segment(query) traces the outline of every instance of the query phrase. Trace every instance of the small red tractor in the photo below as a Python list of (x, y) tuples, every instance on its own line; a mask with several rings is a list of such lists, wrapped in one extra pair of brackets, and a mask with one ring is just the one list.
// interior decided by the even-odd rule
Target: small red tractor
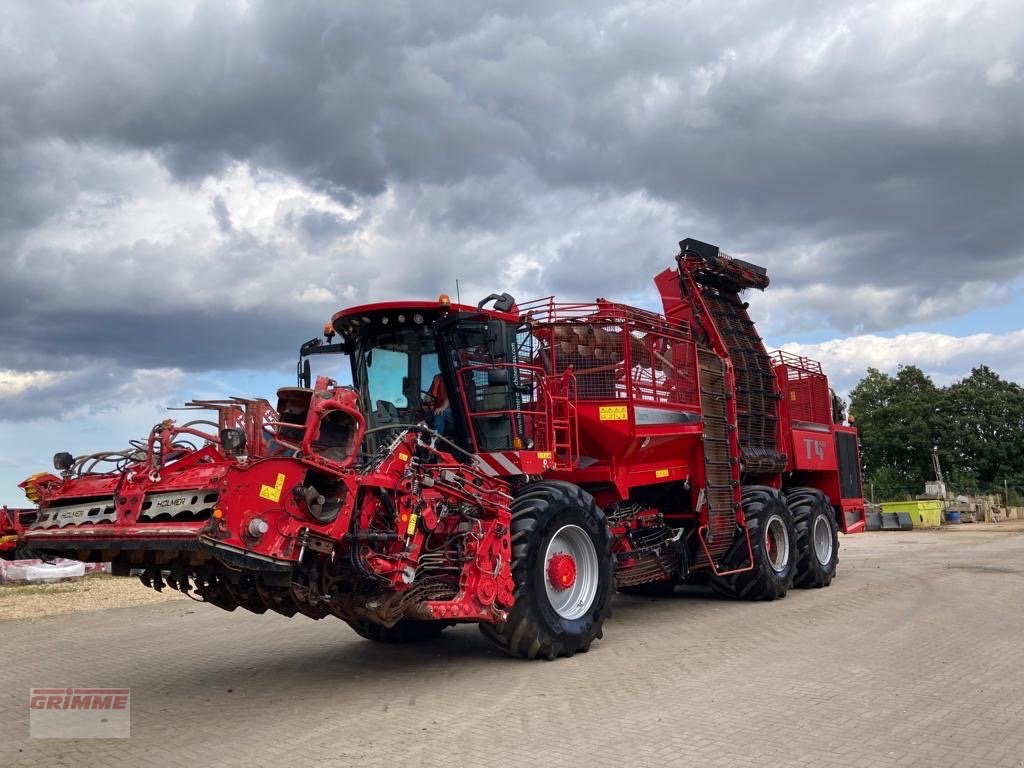
[(818, 363), (786, 353), (766, 353), (740, 292), (768, 287), (767, 271), (689, 238), (681, 242), (675, 265), (655, 277), (664, 315), (601, 299), (585, 304), (542, 299), (519, 305), (509, 294), (493, 294), (475, 307), (439, 301), (378, 303), (342, 310), (300, 351), (297, 386), (280, 389), (275, 407), (265, 400), (237, 398), (186, 404), (213, 415), (179, 423), (168, 419), (123, 451), (53, 458), (56, 472), (37, 474), (20, 484), (38, 509), (6, 527), (21, 556), (112, 562), (114, 574), (138, 574), (146, 586), (178, 589), (221, 608), (340, 618), (366, 639), (392, 643), (432, 637), (454, 623), (476, 622), (489, 640), (513, 656), (551, 658), (586, 651), (601, 634), (615, 590), (662, 591), (684, 582), (705, 584), (721, 595), (748, 600), (781, 599), (791, 587), (828, 587), (838, 564), (838, 532), (860, 532), (865, 522), (858, 440)]

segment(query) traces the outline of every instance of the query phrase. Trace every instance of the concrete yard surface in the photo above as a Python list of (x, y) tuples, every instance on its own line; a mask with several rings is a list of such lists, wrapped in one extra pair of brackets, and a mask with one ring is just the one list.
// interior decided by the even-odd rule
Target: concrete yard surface
[[(0, 737), (6, 766), (258, 766), (262, 765), (455, 766), (814, 766), (821, 768), (924, 766), (1024, 766), (1024, 525), (1010, 523), (916, 532), (881, 532), (841, 538), (839, 576), (828, 590), (793, 590), (784, 601), (754, 604), (730, 602), (696, 590), (658, 599), (618, 595), (603, 638), (588, 653), (552, 662), (515, 661), (492, 649), (472, 626), (452, 628), (442, 639), (412, 646), (380, 646), (358, 638), (343, 622), (223, 611), (185, 599), (0, 623), (5, 679), (0, 691)], [(30, 687), (131, 688), (131, 738), (118, 740), (45, 740), (28, 738)]]

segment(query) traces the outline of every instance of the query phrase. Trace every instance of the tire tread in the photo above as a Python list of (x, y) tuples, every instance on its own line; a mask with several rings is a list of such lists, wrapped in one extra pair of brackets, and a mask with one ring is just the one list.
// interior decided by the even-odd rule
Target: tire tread
[[(786, 493), (786, 499), (793, 516), (796, 533), (796, 573), (793, 585), (798, 588), (823, 588), (829, 586), (835, 575), (839, 560), (838, 551), (839, 546), (835, 516), (828, 498), (819, 490), (811, 488), (795, 488)], [(813, 548), (812, 523), (817, 510), (827, 514), (832, 532), (834, 550), (833, 563), (830, 569), (821, 567), (817, 562)]]
[[(790, 513), (779, 491), (767, 486), (745, 486), (742, 492), (742, 504), (750, 536), (755, 561), (753, 570), (738, 573), (722, 577), (711, 577), (710, 582), (712, 590), (718, 594), (735, 599), (751, 601), (768, 601), (784, 598), (792, 585), (795, 571), (793, 545), (795, 537)], [(784, 516), (790, 527), (790, 566), (784, 578), (778, 579), (762, 553), (762, 523), (769, 506), (774, 506), (777, 513), (785, 509)], [(746, 561), (745, 548), (740, 548), (738, 557)], [(727, 567), (740, 567), (740, 562), (728, 562)]]
[[(539, 657), (549, 659), (586, 652), (594, 639), (601, 636), (603, 623), (611, 614), (610, 603), (615, 586), (612, 568), (611, 538), (607, 531), (603, 514), (589, 494), (578, 486), (562, 481), (543, 481), (526, 486), (512, 502), (512, 569), (515, 602), (505, 623), (500, 625), (479, 624), (481, 633), (496, 646), (511, 656), (534, 659)], [(551, 632), (529, 601), (530, 575), (528, 571), (531, 552), (540, 547), (549, 521), (561, 511), (573, 507), (586, 511), (598, 520), (603, 533), (598, 553), (599, 562), (607, 569), (603, 580), (605, 593), (595, 597), (599, 620), (591, 622), (586, 631), (578, 635)]]

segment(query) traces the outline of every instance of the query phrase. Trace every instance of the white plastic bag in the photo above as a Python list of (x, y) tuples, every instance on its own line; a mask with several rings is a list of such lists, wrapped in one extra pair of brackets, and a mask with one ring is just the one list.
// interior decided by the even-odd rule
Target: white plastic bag
[(45, 563), (40, 560), (0, 561), (0, 576), (3, 583), (25, 582), (30, 583), (45, 583), (77, 578), (84, 576), (86, 571), (84, 563), (60, 558), (52, 563)]

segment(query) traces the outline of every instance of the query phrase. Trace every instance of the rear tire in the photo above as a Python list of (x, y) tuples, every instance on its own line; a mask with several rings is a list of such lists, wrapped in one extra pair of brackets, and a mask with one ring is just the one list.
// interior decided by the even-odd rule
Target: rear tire
[(808, 488), (794, 488), (786, 494), (787, 502), (793, 515), (796, 538), (796, 573), (793, 586), (800, 588), (821, 588), (829, 586), (836, 573), (839, 547), (838, 530), (833, 509), (827, 497), (820, 490)]
[[(794, 581), (795, 567), (795, 534), (791, 512), (780, 492), (768, 486), (749, 486), (742, 489), (742, 505), (749, 533), (753, 558), (753, 569), (724, 577), (712, 577), (710, 583), (715, 592), (731, 598), (754, 601), (784, 598)], [(730, 568), (741, 568), (747, 561), (747, 552), (745, 546), (737, 548), (736, 560), (723, 564)]]
[(559, 481), (547, 481), (528, 485), (518, 493), (511, 506), (512, 571), (515, 601), (505, 622), (498, 625), (480, 624), (480, 632), (501, 650), (515, 657), (552, 659), (587, 651), (594, 639), (601, 638), (603, 624), (610, 614), (610, 605), (615, 586), (610, 534), (603, 513), (589, 493), (570, 483)]
[(443, 621), (430, 621), (414, 619), (401, 619), (393, 626), (387, 627), (365, 619), (346, 622), (357, 634), (366, 639), (376, 642), (388, 644), (401, 644), (425, 641), (439, 637), (441, 633), (449, 624)]

